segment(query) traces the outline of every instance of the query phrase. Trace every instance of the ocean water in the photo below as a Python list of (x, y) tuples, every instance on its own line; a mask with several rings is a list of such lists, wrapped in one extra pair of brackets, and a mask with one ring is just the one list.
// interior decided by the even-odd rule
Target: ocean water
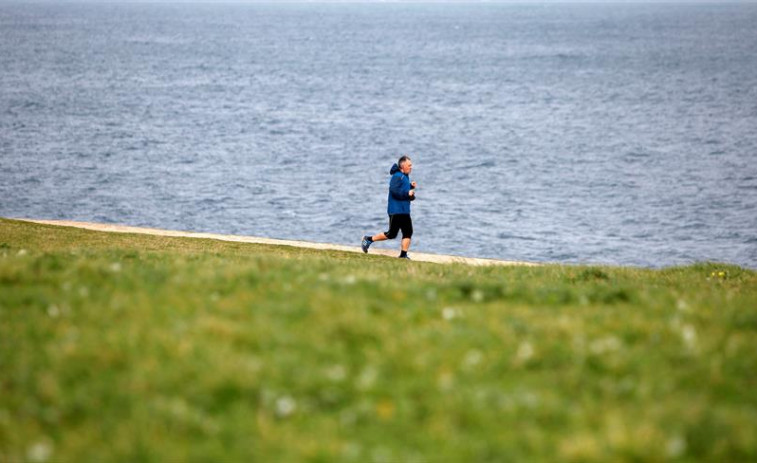
[[(0, 3), (0, 216), (68, 219), (358, 245), (361, 234), (385, 231), (388, 169), (402, 153), (413, 157), (419, 199), (413, 203), (414, 251), (545, 262), (613, 264), (658, 267), (708, 260), (757, 267), (757, 4), (690, 5), (322, 4), (276, 5), (68, 4), (42, 3)], [(377, 246), (398, 247), (397, 240)]]

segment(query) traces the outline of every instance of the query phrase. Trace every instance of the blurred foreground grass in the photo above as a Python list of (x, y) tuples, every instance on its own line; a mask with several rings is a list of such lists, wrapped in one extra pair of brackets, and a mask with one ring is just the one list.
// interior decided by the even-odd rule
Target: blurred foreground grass
[(757, 459), (757, 273), (733, 266), (705, 264), (659, 270), (570, 266), (480, 268), (407, 262), (377, 256), (189, 239), (101, 233), (0, 219), (0, 461), (262, 461), (456, 462), (481, 461), (753, 461)]

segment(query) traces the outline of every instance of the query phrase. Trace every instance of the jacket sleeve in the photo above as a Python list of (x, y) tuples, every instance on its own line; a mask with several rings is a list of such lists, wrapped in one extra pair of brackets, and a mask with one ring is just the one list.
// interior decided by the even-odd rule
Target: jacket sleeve
[(399, 200), (410, 200), (409, 194), (410, 188), (409, 182), (405, 182), (402, 175), (396, 175), (392, 177), (390, 184), (390, 193), (394, 199)]

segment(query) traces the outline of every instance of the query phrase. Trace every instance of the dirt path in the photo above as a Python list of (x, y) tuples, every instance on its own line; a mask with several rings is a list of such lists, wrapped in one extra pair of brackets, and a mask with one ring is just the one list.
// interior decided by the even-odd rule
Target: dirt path
[[(122, 225), (56, 220), (18, 219), (29, 222), (59, 226), (73, 227), (106, 232), (147, 234), (152, 235), (212, 239), (225, 241), (298, 247), (323, 250), (334, 250), (348, 252), (362, 252), (359, 246), (349, 246), (301, 241), (283, 240), (245, 236), (166, 230)], [(500, 265), (511, 265), (533, 266), (538, 264), (526, 262), (508, 261), (414, 252), (410, 251), (411, 258), (415, 261), (445, 264), (458, 263), (477, 266)], [(383, 249), (370, 249), (370, 253), (393, 257), (397, 256), (397, 250)]]

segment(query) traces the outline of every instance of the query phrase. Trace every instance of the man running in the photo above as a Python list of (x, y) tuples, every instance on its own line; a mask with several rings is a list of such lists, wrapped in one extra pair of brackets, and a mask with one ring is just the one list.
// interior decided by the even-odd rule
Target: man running
[(397, 163), (390, 168), (391, 179), (389, 185), (388, 203), (389, 231), (371, 236), (362, 236), (362, 252), (367, 253), (370, 246), (374, 241), (382, 241), (395, 238), (401, 229), (402, 234), (400, 258), (409, 259), (407, 252), (410, 246), (413, 229), (410, 213), (410, 202), (415, 200), (415, 194), (416, 182), (411, 182), (409, 176), (413, 167), (411, 159), (407, 156), (402, 156)]

